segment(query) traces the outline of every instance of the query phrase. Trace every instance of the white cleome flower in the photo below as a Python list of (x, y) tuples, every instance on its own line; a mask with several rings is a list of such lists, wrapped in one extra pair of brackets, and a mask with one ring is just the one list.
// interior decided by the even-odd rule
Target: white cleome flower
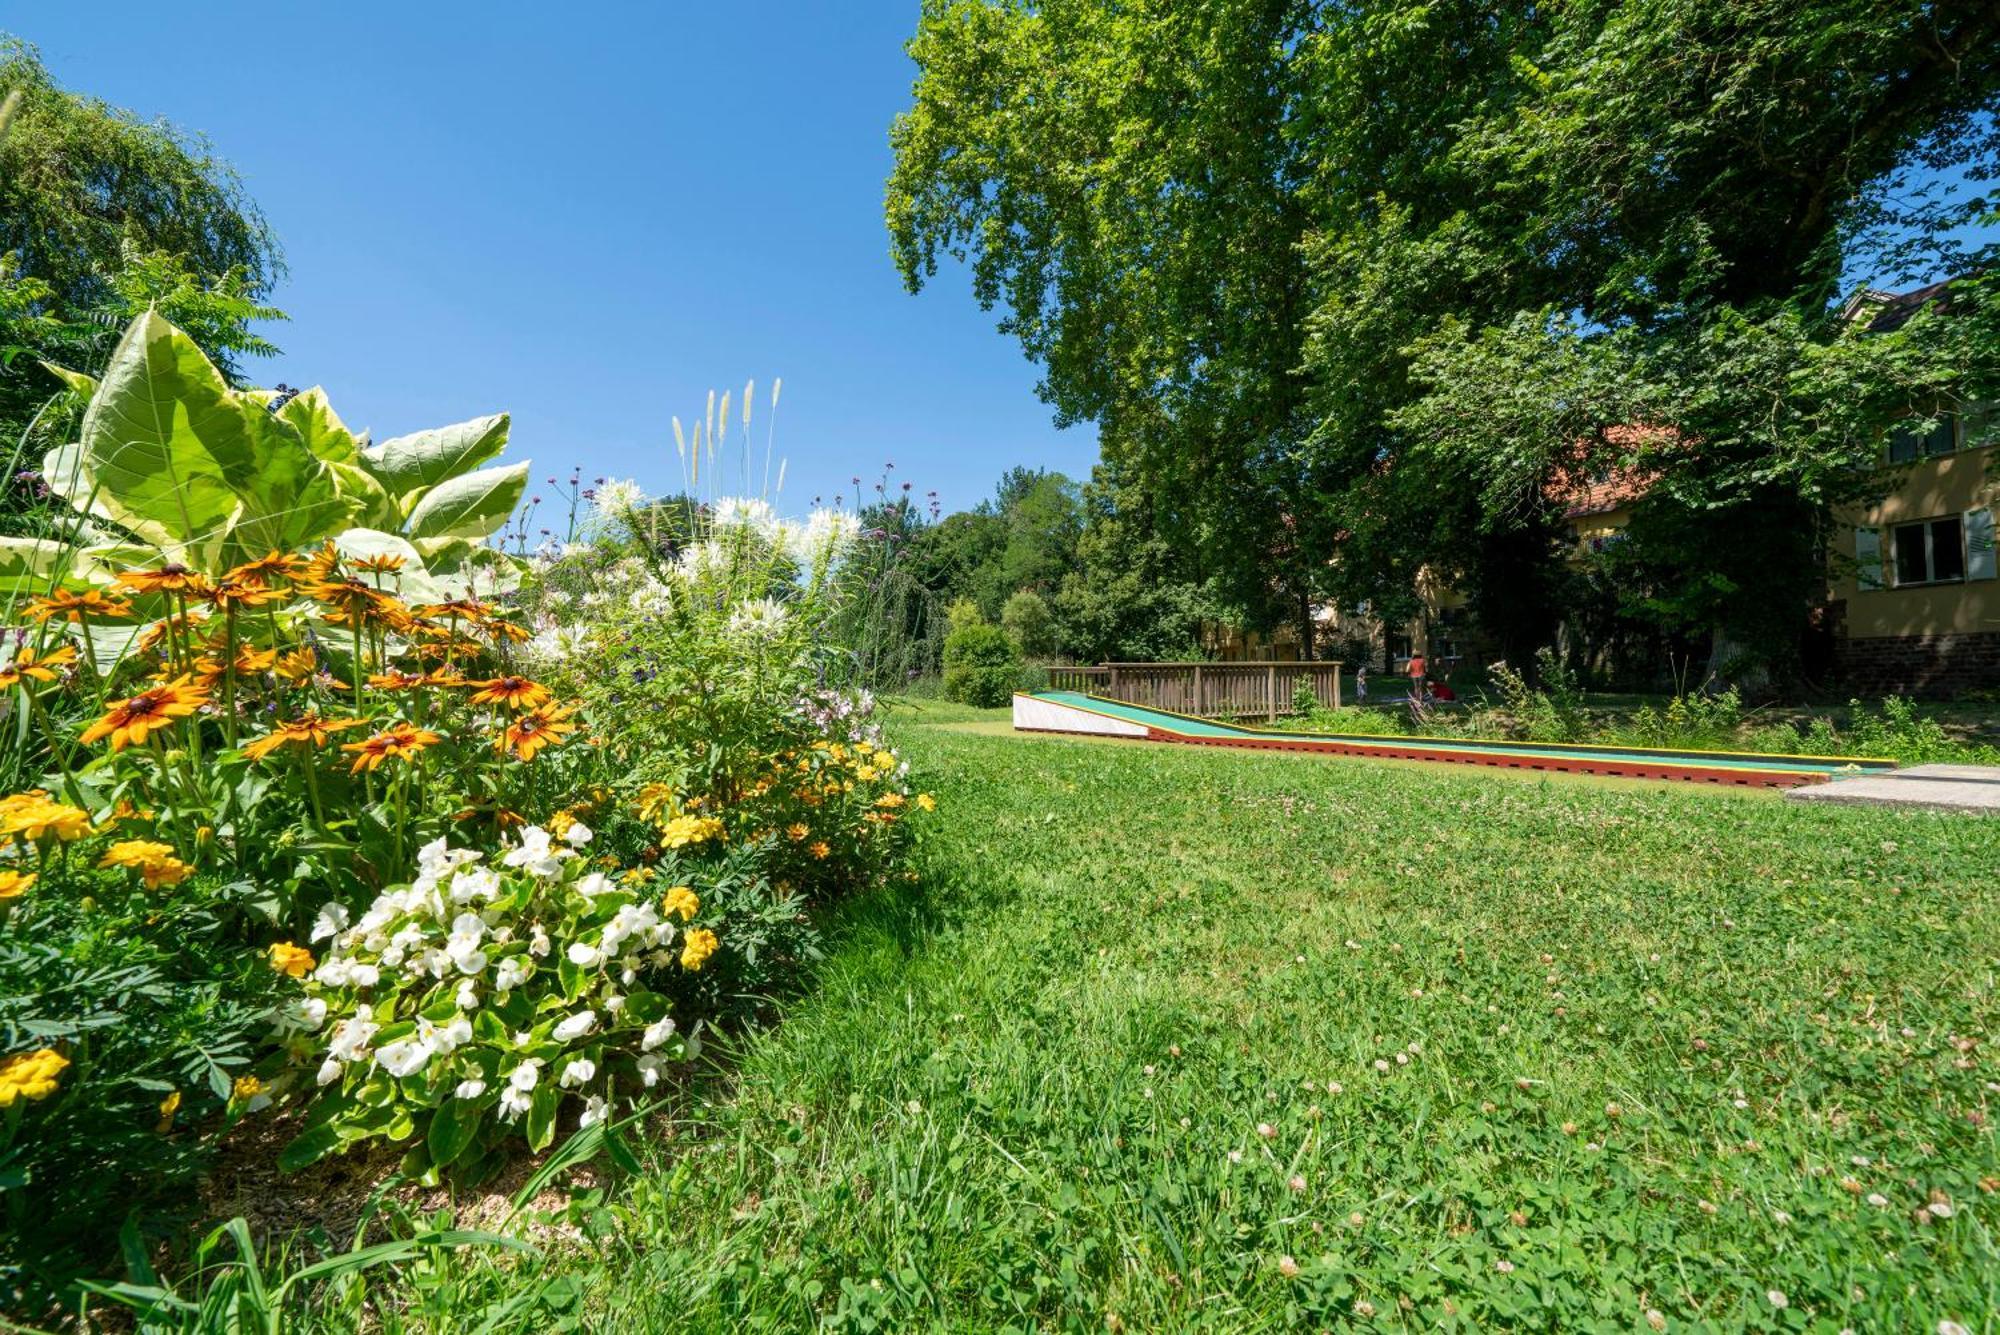
[(714, 502), (712, 526), (715, 531), (725, 533), (743, 532), (765, 535), (772, 533), (776, 523), (776, 515), (771, 505), (766, 501), (754, 498), (724, 497)]
[(788, 613), (782, 605), (768, 597), (746, 601), (731, 613), (729, 627), (730, 633), (744, 638), (766, 640), (774, 638), (781, 632)]
[(636, 481), (627, 479), (612, 479), (596, 486), (593, 502), (598, 511), (611, 515), (619, 515), (637, 508), (646, 502), (647, 496), (643, 489)]

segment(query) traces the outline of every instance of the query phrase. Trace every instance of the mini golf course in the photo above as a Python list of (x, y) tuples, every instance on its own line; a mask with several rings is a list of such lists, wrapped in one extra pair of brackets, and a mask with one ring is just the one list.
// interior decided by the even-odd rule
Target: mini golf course
[(1886, 773), (1896, 768), (1893, 760), (1844, 757), (1769, 755), (1727, 751), (1663, 750), (1582, 744), (1306, 733), (1239, 727), (1074, 691), (1049, 691), (1013, 696), (1013, 727), (1019, 731), (1106, 736), (1146, 741), (1476, 765), (1527, 770), (1760, 787), (1787, 788), (1853, 775)]

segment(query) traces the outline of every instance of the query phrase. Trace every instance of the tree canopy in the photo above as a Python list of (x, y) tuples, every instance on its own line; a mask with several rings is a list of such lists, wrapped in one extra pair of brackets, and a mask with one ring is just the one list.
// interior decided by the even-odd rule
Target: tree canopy
[[(2000, 9), (1904, 0), (1651, 0), (1547, 6), (1420, 0), (1361, 6), (1282, 0), (1107, 7), (1082, 0), (927, 0), (909, 50), (919, 69), (912, 107), (897, 120), (886, 213), (899, 268), (914, 290), (948, 257), (968, 262), (975, 292), (1044, 371), (1042, 391), (1061, 421), (1096, 420), (1105, 452), (1243, 621), (1268, 625), (1327, 595), (1406, 605), (1422, 569), (1487, 594), (1480, 611), (1501, 640), (1546, 637), (1545, 617), (1509, 615), (1522, 590), (1556, 584), (1561, 485), (1590, 470), (1631, 467), (1655, 478), (1656, 560), (1631, 605), (1694, 620), (1776, 662), (1787, 655), (1824, 562), (1813, 534), (1873, 456), (1889, 419), (1992, 384), (1993, 342), (1972, 336), (1992, 255), (1960, 243), (1962, 224), (1992, 212), (1980, 189), (2000, 174)], [(1860, 335), (1839, 304), (1858, 276), (1887, 281), (1969, 274), (1953, 293), (1959, 328), (1935, 312), (1891, 334)]]

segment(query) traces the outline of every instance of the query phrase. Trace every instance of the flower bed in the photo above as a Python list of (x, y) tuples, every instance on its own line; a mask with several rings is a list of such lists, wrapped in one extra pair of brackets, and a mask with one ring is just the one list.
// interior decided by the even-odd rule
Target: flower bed
[[(929, 805), (875, 734), (870, 700), (844, 688), (843, 658), (828, 628), (842, 604), (853, 521), (828, 512), (791, 526), (754, 501), (684, 506), (672, 542), (658, 541), (631, 488), (597, 517), (590, 553), (528, 563), (480, 547), (519, 497), (526, 465), (470, 471), (505, 445), (504, 417), (369, 446), (349, 436), (315, 390), (291, 399), (227, 389), (180, 332), (148, 315), (129, 331), (94, 397), (83, 444), (47, 471), (92, 483), (68, 542), (13, 542), (11, 651), (0, 681), (18, 725), (1, 753), (20, 789), (0, 802), (0, 1210), (0, 1307), (32, 1309), (99, 1260), (132, 1202), (146, 1208), (186, 1188), (215, 1140), (244, 1116), (297, 1116), (285, 1167), (375, 1139), (403, 1145), (413, 1174), (481, 1176), (514, 1147), (545, 1148), (564, 1126), (630, 1110), (717, 1024), (789, 982), (815, 951), (812, 906), (898, 873), (911, 808)], [(139, 447), (233, 500), (204, 528), (193, 500), (173, 514), (100, 461)], [(184, 406), (161, 438), (135, 441), (115, 407), (141, 389)], [(293, 495), (233, 466), (235, 447), (293, 458)]]

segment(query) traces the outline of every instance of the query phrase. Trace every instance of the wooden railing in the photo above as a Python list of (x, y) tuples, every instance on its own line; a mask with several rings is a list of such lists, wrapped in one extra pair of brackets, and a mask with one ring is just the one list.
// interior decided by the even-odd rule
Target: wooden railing
[(1294, 696), (1301, 681), (1310, 685), (1315, 701), (1327, 708), (1341, 707), (1340, 662), (1221, 662), (1109, 663), (1098, 666), (1051, 667), (1048, 675), (1052, 689), (1084, 691), (1135, 704), (1201, 717), (1273, 717), (1294, 711)]

